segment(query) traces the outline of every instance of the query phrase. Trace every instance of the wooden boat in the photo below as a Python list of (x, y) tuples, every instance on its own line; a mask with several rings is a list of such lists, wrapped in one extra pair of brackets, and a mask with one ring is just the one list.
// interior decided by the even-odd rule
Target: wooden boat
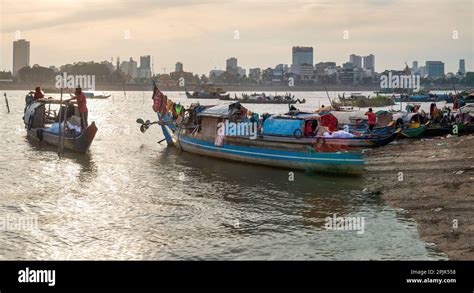
[[(95, 93), (93, 92), (83, 92), (83, 93), (87, 99), (106, 99), (110, 97), (112, 96), (110, 95), (95, 95)], [(71, 97), (75, 97), (75, 95), (74, 94), (70, 94)]]
[[(383, 146), (390, 143), (400, 134), (400, 128), (389, 127), (390, 131), (379, 133), (368, 133), (364, 131), (360, 132), (348, 132), (337, 129), (338, 123), (337, 118), (330, 113), (320, 113), (322, 114), (304, 113), (299, 113), (290, 115), (284, 115), (272, 116), (266, 119), (263, 125), (264, 133), (263, 137), (269, 141), (285, 141), (292, 140), (295, 136), (299, 139), (294, 143), (304, 143), (311, 142), (323, 149), (332, 149), (336, 150), (345, 149), (375, 147)], [(314, 131), (316, 135), (305, 136), (302, 131), (308, 123), (314, 127)], [(290, 124), (294, 124), (285, 131), (281, 130), (281, 125)], [(272, 128), (278, 128), (274, 132)], [(272, 135), (264, 135), (268, 133)]]
[[(154, 98), (154, 108), (158, 116), (158, 123), (161, 127), (168, 145), (174, 146), (183, 151), (216, 158), (276, 167), (340, 174), (361, 174), (365, 163), (361, 151), (349, 151), (341, 149), (337, 151), (321, 151), (313, 140), (301, 141), (295, 137), (282, 141), (269, 140), (265, 135), (256, 132), (252, 135), (223, 135), (219, 134), (225, 123), (245, 123), (244, 118), (247, 110), (237, 102), (214, 106), (204, 106), (196, 105), (186, 110), (187, 116), (182, 119), (180, 117), (176, 118), (167, 111), (165, 98), (159, 90), (155, 89)], [(181, 119), (182, 123), (176, 124)]]
[(86, 153), (89, 149), (92, 143), (98, 129), (93, 121), (85, 130), (78, 131), (78, 123), (80, 126), (80, 119), (78, 116), (77, 106), (71, 104), (67, 107), (62, 106), (58, 112), (62, 112), (61, 116), (67, 119), (62, 119), (61, 128), (61, 139), (59, 129), (59, 114), (50, 115), (54, 112), (50, 110), (46, 111), (45, 105), (50, 104), (62, 104), (58, 101), (49, 100), (43, 101), (30, 101), (30, 103), (25, 106), (24, 123), (27, 130), (27, 137), (39, 143), (44, 143), (55, 146), (59, 146), (60, 142), (63, 148), (82, 153)]
[(429, 121), (424, 124), (421, 124), (417, 123), (417, 126), (410, 127), (406, 127), (401, 130), (401, 133), (404, 137), (409, 138), (418, 138), (422, 136), (424, 134), (430, 123), (430, 121)]
[(236, 95), (233, 99), (228, 96), (220, 98), (220, 100), (240, 102), (246, 104), (294, 104), (298, 103), (303, 104), (307, 101), (303, 98), (302, 100), (292, 97), (288, 95), (284, 96), (267, 96), (264, 94), (260, 95), (243, 95), (239, 99)]
[(186, 95), (188, 99), (229, 99), (231, 95), (227, 94), (221, 94), (213, 92), (200, 91), (196, 91), (192, 93), (190, 93), (187, 91), (185, 91)]
[(191, 93), (186, 90), (185, 92), (188, 99), (215, 99), (226, 98), (230, 98), (230, 94), (226, 94), (226, 92), (223, 88), (215, 86), (214, 84), (210, 83), (209, 84), (205, 84), (200, 86), (200, 90), (199, 91), (195, 91)]
[(394, 102), (435, 102), (443, 100), (445, 97), (445, 95), (441, 95), (440, 98), (438, 95), (434, 94), (424, 94), (422, 95), (402, 95), (399, 97), (393, 98)]

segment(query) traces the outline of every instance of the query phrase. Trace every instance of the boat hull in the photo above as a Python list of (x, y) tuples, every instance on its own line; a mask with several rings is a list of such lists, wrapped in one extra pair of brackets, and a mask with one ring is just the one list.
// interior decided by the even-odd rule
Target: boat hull
[(408, 128), (402, 129), (401, 133), (402, 135), (403, 136), (407, 138), (417, 138), (422, 136), (425, 132), (428, 127), (429, 123), (428, 121), (427, 123), (416, 128)]
[(357, 152), (319, 152), (314, 149), (312, 145), (305, 144), (299, 145), (287, 143), (270, 143), (257, 139), (253, 140), (246, 137), (225, 137), (225, 143), (221, 146), (216, 146), (214, 143), (194, 138), (188, 135), (179, 135), (177, 140), (178, 142), (177, 146), (182, 150), (186, 152), (217, 158), (261, 165), (284, 168), (304, 170), (314, 172), (357, 175), (363, 173), (364, 167), (364, 161), (361, 153)]
[[(98, 129), (95, 124), (95, 122), (91, 122), (93, 123), (87, 127), (85, 131), (78, 136), (74, 137), (65, 136), (63, 145), (65, 149), (66, 149), (81, 153), (86, 153), (89, 149), (95, 136)], [(40, 143), (44, 143), (55, 146), (59, 146), (59, 138), (58, 134), (53, 133), (46, 131), (42, 129), (28, 129), (27, 134), (28, 138), (32, 139)]]

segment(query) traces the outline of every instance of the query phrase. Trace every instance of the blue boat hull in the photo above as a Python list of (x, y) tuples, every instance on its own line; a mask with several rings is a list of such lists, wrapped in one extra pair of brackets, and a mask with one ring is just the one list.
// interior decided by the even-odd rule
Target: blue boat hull
[(226, 143), (221, 146), (215, 146), (213, 142), (209, 142), (193, 138), (187, 135), (179, 135), (177, 141), (177, 146), (182, 150), (188, 152), (206, 156), (237, 161), (241, 162), (285, 168), (328, 173), (347, 174), (361, 174), (365, 165), (361, 152), (332, 152), (328, 153), (315, 151), (312, 147), (307, 145), (297, 146), (291, 146), (287, 148), (280, 144), (274, 144), (273, 148), (263, 147), (266, 143), (256, 140), (252, 140), (248, 138), (231, 137), (226, 137)]

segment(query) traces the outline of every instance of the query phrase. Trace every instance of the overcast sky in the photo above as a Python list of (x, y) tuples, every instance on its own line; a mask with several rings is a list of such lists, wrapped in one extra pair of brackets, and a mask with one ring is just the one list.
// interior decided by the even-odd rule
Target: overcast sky
[[(11, 70), (13, 42), (17, 31), (30, 42), (30, 63), (44, 66), (59, 65), (80, 61), (103, 61), (120, 56), (121, 60), (127, 60), (131, 57), (138, 61), (140, 55), (153, 55), (154, 72), (173, 71), (176, 61), (183, 61), (185, 71), (208, 74), (210, 69), (225, 69), (225, 60), (234, 55), (243, 68), (259, 67), (268, 68), (280, 63), (291, 64), (291, 46), (314, 46), (314, 63), (324, 61), (347, 62), (351, 53), (362, 55), (375, 54), (376, 71), (387, 69), (403, 69), (405, 61), (411, 66), (412, 60), (418, 60), (421, 66), (427, 60), (440, 60), (445, 62), (445, 71), (457, 72), (459, 59), (465, 58), (467, 70), (474, 70), (474, 0), (431, 1), (401, 0), (371, 0), (367, 1), (309, 0), (305, 1), (289, 0), (261, 0), (257, 1), (231, 0), (201, 0), (197, 1), (159, 0), (0, 0), (0, 70)], [(348, 39), (344, 39), (344, 30), (348, 35)]]

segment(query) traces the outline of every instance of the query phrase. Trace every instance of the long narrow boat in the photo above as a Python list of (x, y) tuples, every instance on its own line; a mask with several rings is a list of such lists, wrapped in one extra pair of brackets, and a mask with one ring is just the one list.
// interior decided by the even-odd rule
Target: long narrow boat
[[(58, 115), (51, 117), (46, 113), (45, 104), (49, 103), (53, 103), (53, 101), (46, 101), (36, 102), (32, 101), (25, 107), (24, 120), (25, 126), (27, 130), (27, 137), (37, 142), (57, 146), (60, 144), (59, 122)], [(78, 126), (74, 126), (74, 121), (81, 121), (77, 114), (77, 107), (71, 105), (70, 108), (74, 113), (68, 117), (67, 110), (63, 110), (63, 111), (67, 121), (60, 124), (62, 128), (66, 125), (66, 129), (62, 135), (62, 146), (65, 148), (76, 152), (85, 153), (89, 150), (98, 129), (93, 121), (83, 132)], [(50, 124), (47, 122), (53, 122)], [(52, 119), (52, 121), (47, 121)]]
[(419, 126), (417, 127), (409, 127), (403, 128), (401, 132), (402, 136), (406, 137), (407, 138), (417, 138), (422, 136), (427, 129), (429, 124), (430, 124), (430, 121), (429, 121), (424, 124), (419, 124)]
[[(361, 151), (348, 151), (341, 149), (337, 151), (320, 151), (313, 140), (305, 141), (299, 141), (297, 137), (284, 141), (270, 141), (261, 134), (252, 131), (245, 127), (239, 129), (247, 129), (247, 133), (236, 135), (231, 133), (223, 135), (219, 133), (226, 123), (235, 123), (249, 127), (253, 124), (245, 124), (244, 118), (247, 110), (237, 102), (216, 106), (204, 106), (196, 105), (186, 110), (188, 116), (183, 119), (170, 113), (166, 105), (169, 104), (166, 97), (155, 87), (154, 92), (154, 109), (158, 116), (158, 123), (161, 127), (168, 145), (174, 146), (183, 151), (211, 157), (255, 164), (294, 169), (340, 174), (361, 174), (365, 163)], [(177, 123), (180, 119), (183, 123)]]
[(198, 91), (191, 93), (187, 91), (185, 91), (186, 95), (188, 99), (229, 99), (231, 95), (227, 94), (222, 94), (214, 92)]

